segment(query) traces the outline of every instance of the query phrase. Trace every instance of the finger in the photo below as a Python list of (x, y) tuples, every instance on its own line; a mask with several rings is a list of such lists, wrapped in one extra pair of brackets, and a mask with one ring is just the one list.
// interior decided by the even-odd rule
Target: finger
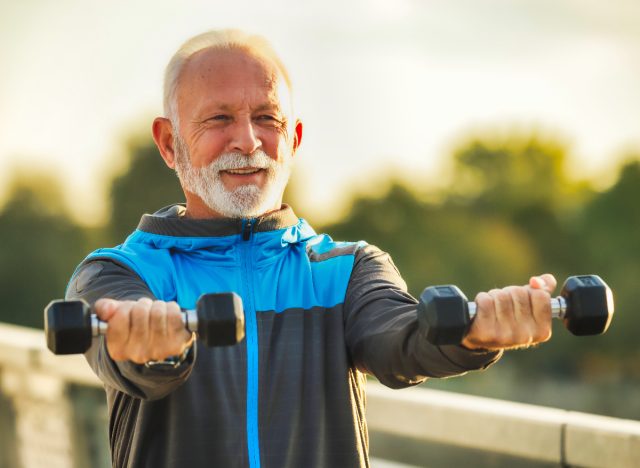
[(116, 313), (118, 306), (121, 301), (117, 301), (112, 299), (103, 298), (96, 301), (93, 308), (98, 318), (103, 321), (109, 321), (114, 314)]
[(532, 305), (530, 299), (529, 288), (524, 287), (512, 286), (504, 289), (510, 295), (514, 309), (514, 317), (515, 321), (512, 332), (513, 345), (530, 345), (536, 328), (536, 323), (533, 316)]
[(167, 305), (167, 315), (169, 339), (173, 346), (173, 354), (181, 354), (186, 347), (190, 346), (193, 340), (193, 334), (186, 329), (183, 319), (183, 314), (179, 306), (176, 302), (169, 302)]
[(149, 312), (149, 326), (150, 324), (149, 344), (148, 348), (151, 359), (156, 360), (160, 360), (166, 358), (166, 356), (162, 356), (162, 349), (166, 344), (168, 339), (167, 322), (167, 306), (165, 302), (161, 301), (154, 301)]
[(149, 335), (149, 314), (152, 303), (151, 299), (147, 298), (142, 298), (135, 302), (131, 310), (130, 319), (130, 324), (131, 330), (129, 335), (129, 339), (127, 343), (127, 353), (131, 361), (142, 364), (150, 360), (148, 355)]
[(129, 340), (130, 328), (130, 314), (134, 304), (134, 301), (120, 301), (108, 321), (109, 325), (106, 335), (106, 339), (107, 349), (112, 359), (119, 361), (126, 360), (126, 345)]
[(495, 312), (495, 306), (493, 298), (487, 292), (482, 292), (477, 294), (474, 300), (477, 306), (475, 318), (472, 320), (471, 325), (467, 334), (463, 340), (462, 345), (470, 349), (479, 348), (488, 348), (494, 345), (495, 339), (494, 339), (497, 328), (497, 320)]
[(493, 289), (488, 292), (495, 304), (495, 309), (496, 319), (498, 322), (513, 323), (515, 320), (514, 311), (514, 307), (512, 299), (508, 292), (502, 289)]
[(547, 292), (551, 294), (556, 289), (557, 285), (557, 281), (553, 274), (546, 273), (540, 276), (542, 277), (542, 278), (545, 282), (547, 286), (546, 288)]
[(532, 314), (536, 325), (533, 332), (533, 342), (538, 343), (547, 341), (551, 338), (552, 330), (552, 321), (550, 297), (549, 293), (547, 291), (538, 289), (531, 289), (529, 293), (532, 306)]
[(557, 282), (554, 276), (550, 274), (543, 274), (543, 275), (531, 277), (529, 281), (529, 286), (534, 289), (543, 289), (550, 293), (556, 288)]
[(488, 292), (493, 300), (495, 305), (497, 325), (496, 330), (496, 343), (500, 345), (500, 347), (511, 346), (514, 340), (514, 331), (516, 327), (516, 322), (514, 312), (514, 305), (511, 297), (505, 290), (499, 289), (494, 289)]

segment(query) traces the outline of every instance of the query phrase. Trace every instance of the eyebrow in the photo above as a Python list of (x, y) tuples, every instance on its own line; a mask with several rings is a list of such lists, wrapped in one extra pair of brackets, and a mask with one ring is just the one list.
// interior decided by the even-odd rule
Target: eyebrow
[[(268, 110), (276, 110), (281, 113), (281, 105), (276, 101), (264, 103), (251, 110), (254, 112), (258, 112)], [(223, 111), (233, 111), (232, 107), (227, 104), (221, 103), (217, 103), (212, 106), (213, 107)]]

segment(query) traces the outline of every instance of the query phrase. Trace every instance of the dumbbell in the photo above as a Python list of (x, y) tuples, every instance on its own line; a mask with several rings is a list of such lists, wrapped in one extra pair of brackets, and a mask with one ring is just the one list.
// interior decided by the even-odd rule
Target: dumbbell
[[(606, 331), (611, 321), (614, 311), (613, 295), (606, 283), (598, 275), (585, 275), (583, 276), (571, 276), (565, 281), (559, 297), (551, 299), (552, 317), (561, 319), (566, 327), (572, 334), (580, 336), (601, 334)], [(453, 285), (427, 287), (419, 297), (418, 314), (419, 326), (424, 331), (429, 342), (436, 345), (460, 344), (468, 332), (471, 322), (476, 314), (477, 307), (474, 302), (469, 302), (460, 289)]]
[[(91, 347), (92, 337), (106, 334), (108, 324), (98, 319), (96, 315), (91, 313), (91, 307), (83, 300), (54, 300), (47, 305), (44, 312), (45, 331), (48, 348), (56, 355), (84, 353)], [(244, 317), (242, 300), (236, 293), (224, 293), (204, 294), (198, 299), (195, 310), (183, 310), (182, 318), (187, 330), (197, 333), (200, 339), (208, 346), (226, 346), (236, 344), (244, 338)]]

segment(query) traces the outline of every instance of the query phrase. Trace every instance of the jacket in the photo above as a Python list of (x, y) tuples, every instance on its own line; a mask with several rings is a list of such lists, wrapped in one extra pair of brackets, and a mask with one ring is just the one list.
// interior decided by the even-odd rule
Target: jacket
[(184, 220), (184, 205), (172, 205), (155, 214), (143, 216), (137, 229), (121, 246), (94, 251), (77, 268), (67, 290), (67, 298), (83, 298), (92, 303), (99, 298), (132, 299), (147, 297), (176, 302), (183, 308), (192, 308), (202, 293), (234, 291), (242, 297), (247, 337), (236, 346), (208, 348), (197, 340), (186, 360), (175, 369), (155, 369), (129, 362), (115, 362), (108, 355), (103, 337), (95, 338), (86, 360), (104, 383), (109, 411), (109, 433), (113, 464), (118, 467), (369, 467), (365, 403), (366, 375), (372, 375), (392, 389), (416, 385), (431, 377), (445, 377), (487, 367), (499, 358), (499, 353), (470, 351), (458, 346), (435, 346), (428, 343), (418, 325), (416, 303), (387, 253), (365, 243), (334, 242), (328, 235), (317, 235), (307, 222), (297, 218), (290, 207), (253, 220)]

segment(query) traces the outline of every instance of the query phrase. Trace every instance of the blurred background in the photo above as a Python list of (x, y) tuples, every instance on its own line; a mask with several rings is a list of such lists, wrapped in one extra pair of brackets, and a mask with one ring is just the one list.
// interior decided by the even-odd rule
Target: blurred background
[(183, 199), (176, 176), (164, 166), (149, 135), (152, 118), (161, 114), (162, 74), (168, 59), (186, 38), (212, 28), (237, 27), (265, 35), (281, 54), (293, 77), (296, 110), (306, 128), (287, 199), (300, 215), (338, 240), (366, 240), (391, 253), (414, 296), (430, 284), (456, 283), (472, 298), (477, 291), (528, 281), (529, 275), (552, 271), (561, 283), (567, 275), (596, 273), (614, 289), (617, 315), (605, 336), (574, 338), (558, 323), (551, 341), (533, 350), (510, 352), (491, 371), (425, 384), (429, 387), (640, 420), (640, 351), (637, 335), (640, 325), (635, 296), (640, 268), (640, 4), (635, 0), (594, 1), (576, 0), (507, 1), (329, 0), (311, 6), (292, 0), (263, 2), (155, 1), (86, 2), (78, 0), (0, 1), (0, 321), (41, 329), (43, 306), (62, 295), (75, 266), (94, 248), (120, 244), (142, 215)]

